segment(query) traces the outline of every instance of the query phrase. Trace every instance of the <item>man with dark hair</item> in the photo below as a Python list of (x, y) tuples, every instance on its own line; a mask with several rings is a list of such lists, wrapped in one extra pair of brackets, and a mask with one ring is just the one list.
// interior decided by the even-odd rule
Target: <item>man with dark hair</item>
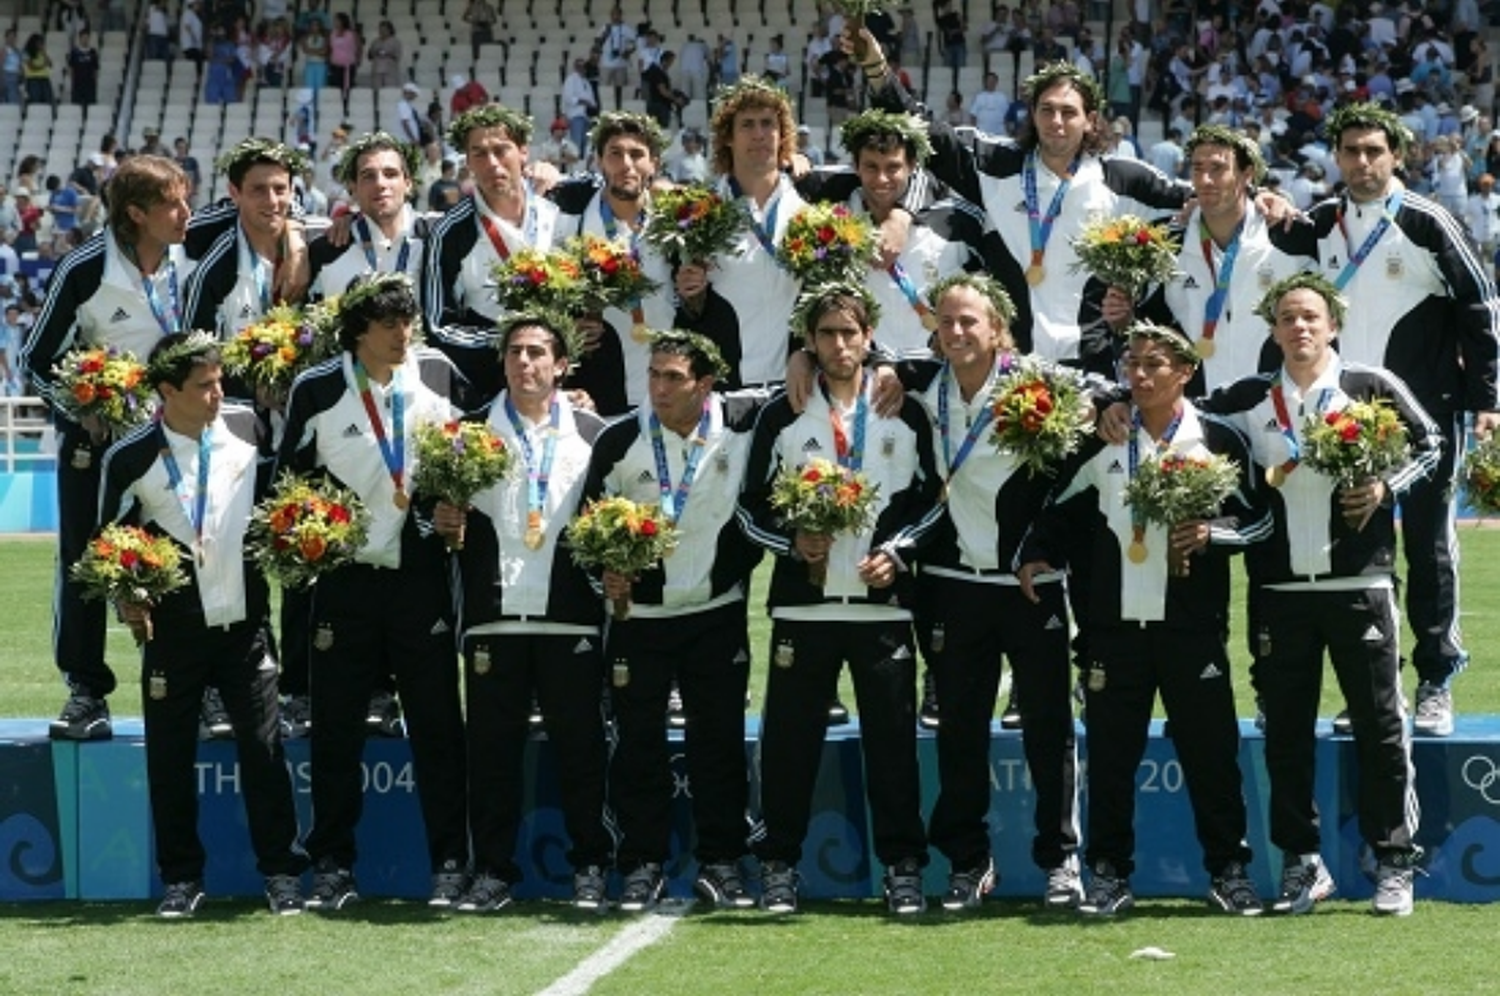
[(553, 246), (557, 225), (558, 206), (532, 192), (526, 169), (533, 124), (530, 118), (496, 103), (469, 110), (455, 119), (448, 129), (448, 142), (465, 157), (476, 188), (432, 227), (422, 264), (421, 298), (427, 331), (433, 343), (454, 361), (473, 387), (477, 397), (495, 397), (502, 385), (501, 364), (495, 349), (495, 325), (503, 317), (490, 274), (493, 265), (509, 257), (511, 250), (529, 247), (545, 252)]
[(374, 131), (349, 144), (335, 167), (335, 179), (353, 195), (358, 211), (349, 222), (343, 238), (317, 238), (308, 246), (314, 296), (333, 297), (341, 293), (356, 276), (380, 272), (404, 273), (418, 280), (428, 223), (410, 208), (414, 181), (420, 170), (420, 150), (383, 131)]
[(259, 489), (257, 419), (248, 407), (223, 402), (221, 361), (214, 337), (196, 332), (163, 337), (152, 352), (148, 373), (161, 398), (160, 419), (127, 435), (104, 455), (99, 520), (127, 522), (172, 540), (180, 550), (190, 584), (153, 604), (123, 603), (118, 608), (132, 627), (150, 624), (153, 635), (142, 647), (141, 683), (148, 779), (157, 862), (166, 891), (157, 913), (166, 918), (192, 917), (203, 898), (204, 848), (197, 831), (198, 801), (195, 770), (200, 703), (209, 684), (219, 690), (235, 730), (251, 841), (273, 914), (297, 914), (304, 909), (299, 878), (309, 863), (300, 844), (292, 788), (277, 728), (277, 680), (266, 629), (269, 587), (245, 550), (245, 536)]
[(611, 766), (610, 797), (620, 822), (619, 866), (626, 872), (620, 907), (632, 911), (650, 908), (663, 894), (671, 834), (672, 782), (662, 703), (673, 681), (679, 684), (686, 721), (686, 748), (696, 830), (697, 889), (706, 901), (722, 907), (747, 907), (753, 902), (743, 886), (739, 862), (746, 852), (747, 775), (744, 748), (744, 703), (750, 662), (746, 614), (750, 573), (761, 552), (747, 542), (733, 515), (748, 456), (751, 431), (764, 394), (719, 395), (713, 388), (725, 368), (716, 346), (696, 333), (673, 331), (653, 334), (649, 344), (649, 401), (632, 417), (613, 422), (596, 441), (582, 500), (617, 495), (660, 506), (679, 532), (673, 555), (635, 577), (604, 571), (602, 579), (606, 598), (631, 602), (630, 618), (611, 621), (606, 657), (611, 663), (612, 699), (619, 735)]
[[(1306, 914), (1336, 887), (1320, 856), (1320, 829), (1314, 796), (1316, 719), (1326, 650), (1348, 705), (1359, 771), (1359, 833), (1376, 857), (1375, 914), (1406, 915), (1412, 910), (1418, 807), (1400, 678), (1399, 626), (1393, 569), (1395, 541), (1394, 500), (1433, 472), (1443, 458), (1443, 434), (1405, 385), (1387, 371), (1344, 361), (1333, 347), (1348, 309), (1335, 284), (1318, 273), (1303, 273), (1278, 282), (1267, 292), (1259, 309), (1284, 357), (1276, 372), (1243, 379), (1221, 389), (1203, 403), (1204, 410), (1235, 415), (1270, 486), (1266, 498), (1275, 520), (1271, 537), (1247, 551), (1250, 574), (1263, 608), (1256, 636), (1261, 645), (1258, 684), (1264, 705), (1271, 842), (1284, 852), (1280, 891), (1272, 910)], [(1304, 463), (1305, 417), (1321, 422), (1357, 403), (1375, 403), (1394, 411), (1408, 437), (1409, 459), (1381, 476), (1349, 485)], [(1389, 154), (1387, 147), (1376, 155), (1362, 135), (1350, 160), (1367, 162)]]
[(680, 107), (672, 84), (670, 72), (676, 60), (675, 52), (667, 50), (662, 52), (658, 58), (643, 69), (641, 77), (641, 88), (645, 95), (647, 113), (663, 128), (670, 128), (672, 116)]
[[(1089, 886), (1078, 908), (1084, 915), (1113, 916), (1135, 903), (1129, 880), (1134, 867), (1136, 775), (1146, 747), (1149, 723), (1158, 691), (1172, 725), (1172, 739), (1182, 768), (1211, 885), (1208, 898), (1212, 908), (1236, 915), (1257, 915), (1263, 908), (1248, 877), (1247, 817), (1238, 760), (1239, 736), (1227, 647), (1230, 555), (1271, 531), (1243, 436), (1226, 422), (1198, 411), (1183, 396), (1199, 361), (1192, 341), (1177, 329), (1141, 321), (1129, 327), (1123, 367), (1131, 390), (1131, 428), (1123, 445), (1092, 439), (1061, 473), (1051, 507), (1036, 520), (1017, 555), (1022, 595), (1040, 605), (1042, 597), (1033, 582), (1065, 565), (1066, 536), (1079, 519), (1093, 519), (1088, 683), (1085, 716), (1091, 750), (1087, 769)], [(1230, 460), (1235, 466), (1234, 490), (1214, 515), (1165, 526), (1141, 521), (1124, 497), (1139, 468), (1172, 459)]]
[(548, 739), (556, 755), (563, 816), (571, 847), (567, 856), (574, 869), (574, 907), (600, 913), (607, 908), (605, 889), (613, 842), (605, 825), (606, 748), (602, 706), (601, 602), (587, 575), (574, 562), (563, 532), (578, 506), (592, 444), (604, 423), (592, 413), (575, 409), (560, 386), (579, 347), (575, 330), (564, 316), (517, 314), (507, 319), (499, 335), (506, 387), (488, 406), (488, 425), (517, 459), (518, 468), (503, 481), (474, 496), (468, 510), (439, 502), (433, 519), (437, 531), (450, 539), (464, 538), (458, 560), (462, 581), (462, 642), (468, 725), (470, 828), (475, 860), (473, 880), (455, 907), (462, 912), (489, 913), (508, 906), (521, 873), (515, 857), (523, 815), (524, 761), (532, 697), (539, 702)]
[(107, 739), (112, 730), (106, 697), (116, 688), (116, 676), (105, 660), (105, 606), (83, 602), (67, 570), (80, 558), (98, 523), (99, 459), (108, 441), (106, 428), (93, 420), (73, 421), (62, 404), (54, 367), (71, 349), (103, 345), (147, 357), (161, 337), (183, 330), (179, 279), (188, 265), (181, 248), (190, 213), (187, 180), (173, 161), (154, 157), (138, 157), (122, 165), (108, 185), (109, 226), (66, 257), (51, 276), (47, 297), (22, 351), (22, 365), (35, 391), (52, 405), (58, 432), (58, 569), (53, 638), (54, 660), (70, 686), (70, 698), (48, 732), (54, 738), (80, 740)]
[(1433, 474), (1415, 483), (1401, 498), (1401, 528), (1408, 569), (1407, 614), (1416, 637), (1411, 659), (1418, 678), (1414, 730), (1418, 735), (1447, 736), (1453, 731), (1452, 682), (1469, 660), (1459, 633), (1458, 545), (1455, 527), (1457, 482), (1468, 417), (1475, 435), (1486, 438), (1500, 422), (1500, 306), (1490, 265), (1476, 256), (1461, 224), (1443, 207), (1408, 189), (1394, 173), (1412, 138), (1398, 117), (1370, 103), (1355, 103), (1335, 111), (1325, 127), (1346, 186), (1343, 196), (1321, 202), (1311, 210), (1312, 224), (1298, 248), (1316, 255), (1325, 275), (1351, 303), (1339, 337), (1339, 354), (1346, 360), (1385, 368), (1402, 379), (1443, 432), (1442, 457)]
[(311, 369), (293, 384), (277, 466), (298, 473), (320, 473), (361, 495), (371, 514), (369, 538), (352, 563), (322, 576), (314, 588), (312, 608), (311, 791), (316, 821), (306, 843), (315, 864), (310, 906), (334, 912), (359, 896), (353, 872), (356, 855), (355, 832), (363, 804), (360, 770), (370, 697), (385, 676), (394, 674), (406, 717), (433, 878), (431, 905), (450, 906), (464, 890), (469, 854), (465, 800), (464, 735), (452, 635), (454, 620), (444, 546), (411, 506), (413, 434), (419, 423), (448, 421), (465, 400), (457, 371), (440, 353), (411, 343), (420, 312), (412, 283), (407, 274), (383, 272), (356, 278), (340, 299), (339, 355)]
[[(804, 295), (796, 312), (809, 350), (815, 351), (819, 383), (799, 415), (783, 395), (768, 405), (757, 423), (738, 514), (751, 540), (777, 556), (768, 602), (772, 618), (772, 660), (761, 742), (763, 836), (754, 847), (761, 861), (762, 907), (771, 912), (794, 912), (799, 904), (796, 865), (801, 856), (830, 701), (845, 662), (849, 663), (859, 705), (875, 851), (886, 868), (885, 897), (890, 912), (901, 917), (925, 910), (921, 879), (927, 858), (915, 744), (915, 653), (912, 632), (913, 554), (938, 520), (939, 487), (928, 418), (917, 401), (907, 398), (894, 418), (875, 413), (871, 399), (874, 379), (863, 372), (879, 313), (868, 291), (858, 284), (830, 284)], [(862, 475), (875, 492), (872, 525), (853, 534), (833, 536), (786, 528), (771, 501), (774, 482), (782, 471), (797, 472), (815, 455)], [(809, 564), (827, 571), (822, 586), (810, 577)]]

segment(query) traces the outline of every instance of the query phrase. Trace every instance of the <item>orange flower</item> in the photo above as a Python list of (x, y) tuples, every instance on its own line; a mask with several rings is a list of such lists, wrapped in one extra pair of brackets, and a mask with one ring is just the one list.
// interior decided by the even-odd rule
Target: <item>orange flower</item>
[(299, 543), (299, 548), (304, 558), (310, 562), (316, 562), (324, 556), (327, 548), (326, 543), (322, 537), (315, 535), (303, 536)]
[(94, 386), (86, 382), (79, 382), (74, 384), (72, 393), (75, 399), (79, 404), (87, 405), (93, 402), (96, 397), (96, 392)]

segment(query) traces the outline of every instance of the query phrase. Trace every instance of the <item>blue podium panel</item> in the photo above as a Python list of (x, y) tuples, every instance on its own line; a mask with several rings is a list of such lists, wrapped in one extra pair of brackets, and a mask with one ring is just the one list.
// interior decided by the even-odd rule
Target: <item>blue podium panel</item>
[(117, 738), (103, 743), (57, 743), (57, 756), (71, 766), (76, 787), (76, 851), (72, 865), (69, 896), (86, 899), (137, 899), (157, 892), (150, 819), (144, 743), (137, 720), (134, 735), (121, 735), (131, 724), (116, 723)]
[(57, 899), (66, 898), (65, 859), (69, 852), (63, 833), (52, 747), (39, 724), (0, 723), (0, 901), (31, 899)]

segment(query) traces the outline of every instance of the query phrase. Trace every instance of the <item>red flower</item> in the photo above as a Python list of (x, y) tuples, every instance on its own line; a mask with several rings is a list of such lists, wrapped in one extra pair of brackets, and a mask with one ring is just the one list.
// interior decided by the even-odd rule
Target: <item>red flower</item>
[(835, 232), (833, 228), (829, 226), (821, 226), (817, 231), (817, 235), (820, 242), (828, 244), (834, 241), (835, 236)]
[(120, 558), (120, 565), (129, 570), (133, 570), (138, 564), (140, 559), (137, 553), (133, 551), (127, 550), (121, 553)]
[(545, 272), (541, 270), (533, 270), (529, 276), (530, 280), (533, 285), (539, 286), (545, 283), (547, 278)]
[(657, 526), (655, 522), (649, 518), (641, 522), (640, 531), (641, 535), (651, 537), (657, 535)]
[(1138, 245), (1145, 246), (1151, 242), (1151, 235), (1149, 231), (1142, 229), (1136, 233), (1135, 240)]
[(80, 362), (78, 369), (82, 373), (97, 373), (102, 371), (104, 367), (103, 360), (96, 355), (87, 358)]
[(808, 483), (817, 483), (821, 478), (820, 473), (815, 469), (810, 469), (803, 473), (802, 479)]
[(616, 259), (612, 257), (603, 261), (601, 268), (605, 274), (612, 276), (616, 274), (620, 268), (620, 262)]
[(346, 524), (351, 521), (351, 515), (348, 509), (344, 506), (340, 504), (334, 504), (328, 510), (328, 518), (332, 523)]
[(1357, 422), (1353, 420), (1349, 420), (1339, 427), (1339, 433), (1342, 440), (1351, 443), (1355, 442), (1359, 439), (1360, 433), (1360, 428)]

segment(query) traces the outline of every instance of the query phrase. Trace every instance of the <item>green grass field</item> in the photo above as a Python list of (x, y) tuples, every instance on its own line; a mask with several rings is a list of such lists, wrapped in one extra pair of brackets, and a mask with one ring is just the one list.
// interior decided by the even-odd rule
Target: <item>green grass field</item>
[[(270, 918), (257, 903), (211, 899), (194, 922), (158, 922), (149, 903), (0, 904), (0, 996), (87, 994), (353, 994), (401, 988), (443, 994), (600, 993), (934, 994), (1144, 992), (1167, 994), (1241, 993), (1488, 993), (1494, 988), (1488, 951), (1500, 922), (1500, 909), (1421, 902), (1410, 920), (1376, 920), (1362, 903), (1329, 902), (1311, 917), (1238, 920), (1213, 915), (1197, 902), (1147, 900), (1116, 923), (1085, 923), (1022, 901), (991, 902), (975, 915), (953, 917), (934, 911), (911, 923), (891, 923), (877, 902), (812, 903), (798, 918), (776, 919), (754, 913), (584, 917), (553, 903), (522, 904), (490, 919), (441, 915), (413, 902), (367, 902), (336, 917)], [(51, 717), (63, 693), (48, 653), (53, 545), (45, 539), (0, 539), (0, 716)], [(1494, 593), (1500, 592), (1500, 531), (1463, 529), (1466, 640), (1477, 661), (1456, 687), (1460, 711), (1500, 713), (1500, 677), (1486, 651), (1500, 636)], [(138, 715), (138, 693), (131, 679), (134, 652), (122, 627), (111, 632), (110, 656), (123, 681), (112, 705), (117, 715)], [(1169, 960), (1132, 959), (1130, 954), (1149, 946), (1173, 953)], [(754, 609), (754, 647), (763, 654), (768, 628)], [(757, 709), (764, 681), (763, 659), (752, 676)], [(1240, 711), (1248, 716), (1251, 701), (1239, 667)], [(1335, 712), (1338, 701), (1325, 691), (1324, 714)], [(1238, 633), (1231, 649), (1242, 659)]]

